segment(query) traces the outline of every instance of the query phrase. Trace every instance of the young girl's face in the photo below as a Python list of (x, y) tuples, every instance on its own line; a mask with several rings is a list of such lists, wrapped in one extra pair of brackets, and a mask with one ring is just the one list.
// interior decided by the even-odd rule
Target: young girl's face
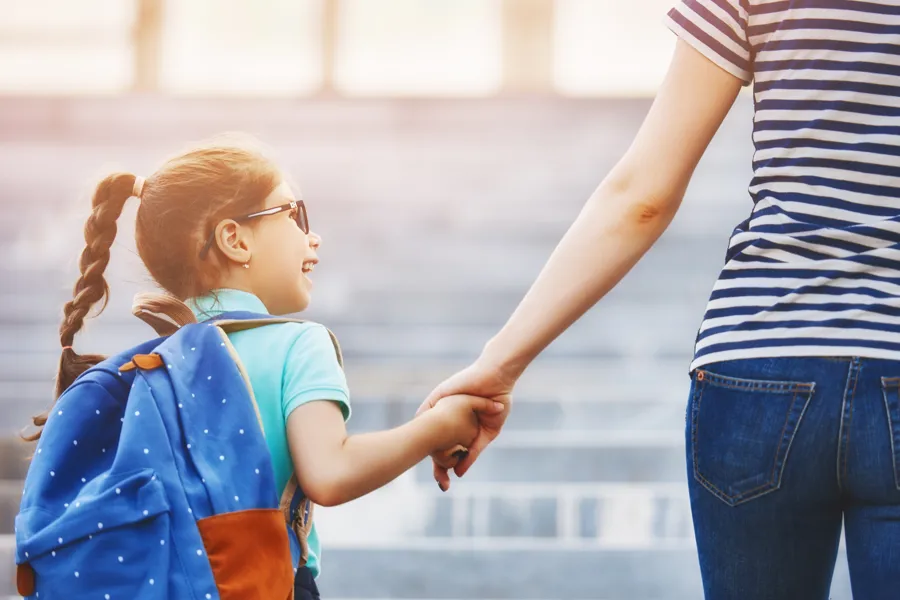
[[(300, 312), (309, 306), (313, 284), (309, 276), (318, 260), (316, 252), (322, 240), (313, 232), (306, 234), (298, 225), (291, 210), (255, 219), (252, 225), (252, 257), (244, 274), (249, 280), (251, 291), (263, 301), (270, 313), (278, 315)], [(263, 209), (276, 207), (298, 200), (287, 183), (283, 181), (265, 200)]]

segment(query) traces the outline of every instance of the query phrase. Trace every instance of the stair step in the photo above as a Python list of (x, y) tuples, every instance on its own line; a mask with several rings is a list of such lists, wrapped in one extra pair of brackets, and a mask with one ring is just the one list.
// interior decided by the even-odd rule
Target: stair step
[[(684, 482), (686, 469), (685, 464), (683, 431), (623, 432), (613, 438), (607, 433), (588, 432), (580, 439), (570, 439), (570, 433), (554, 435), (553, 439), (538, 439), (537, 435), (525, 432), (513, 438), (513, 434), (501, 436), (479, 459), (466, 475), (467, 481), (517, 483), (532, 481), (540, 483), (587, 482), (675, 483)], [(433, 482), (432, 465), (426, 461), (416, 467), (413, 471), (418, 482)]]
[[(523, 248), (511, 242), (502, 247), (487, 247), (481, 242), (472, 242), (470, 250), (445, 256), (429, 249), (437, 242), (433, 239), (407, 240), (399, 253), (374, 252), (363, 247), (346, 249), (339, 256), (325, 255), (314, 277), (317, 284), (308, 318), (331, 322), (363, 323), (382, 322), (420, 324), (444, 321), (501, 325), (519, 301), (545, 262), (557, 240), (556, 235), (552, 243), (536, 248), (532, 239)], [(721, 265), (725, 240), (698, 242), (690, 237), (674, 236), (672, 240), (663, 239), (600, 305), (607, 312), (652, 305), (668, 312), (678, 308), (699, 318)], [(0, 296), (3, 321), (57, 324), (63, 303), (69, 300), (77, 272), (56, 270), (14, 271), (4, 274), (0, 268), (0, 275), (17, 280), (14, 289)], [(129, 311), (133, 293), (149, 289), (145, 283), (134, 283), (134, 272), (141, 265), (128, 263), (127, 268), (111, 266), (107, 276), (111, 282), (112, 295), (106, 318), (135, 322)], [(405, 257), (411, 247), (422, 248), (413, 258)], [(391, 264), (391, 269), (385, 273), (382, 264)]]
[[(565, 333), (546, 351), (545, 357), (589, 358), (608, 360), (646, 360), (679, 358), (689, 363), (699, 320), (685, 314), (672, 315), (660, 310), (654, 315), (636, 311), (609, 313), (595, 311), (585, 317), (580, 326)], [(471, 360), (476, 358), (482, 347), (496, 332), (499, 326), (454, 324), (400, 325), (336, 323), (327, 323), (337, 336), (348, 359), (388, 358), (419, 362), (441, 360)], [(55, 364), (59, 357), (59, 344), (56, 324), (47, 322), (39, 325), (22, 325), (0, 324), (0, 354), (10, 357), (12, 362), (0, 365), (0, 378), (21, 379), (20, 372), (29, 377), (55, 375)], [(148, 328), (135, 320), (105, 323), (78, 338), (78, 346), (105, 353), (117, 352), (151, 338)]]
[[(537, 359), (516, 385), (515, 398), (518, 403), (556, 401), (563, 403), (600, 402), (625, 400), (671, 402), (682, 403), (690, 382), (688, 376), (688, 362), (681, 359), (658, 359), (640, 363), (632, 361), (598, 360), (589, 357), (557, 358), (544, 356)], [(468, 364), (464, 359), (432, 359), (412, 362), (395, 358), (369, 357), (344, 361), (348, 382), (354, 401), (365, 402), (405, 401), (412, 402), (423, 399), (436, 384)], [(52, 381), (56, 371), (50, 360), (59, 360), (56, 352), (47, 352), (24, 358), (15, 369), (0, 370), (0, 400), (45, 401), (53, 389)], [(0, 365), (15, 358), (14, 354), (0, 353)]]
[[(618, 431), (634, 432), (638, 437), (634, 440), (641, 445), (646, 438), (641, 434), (679, 435), (684, 417), (687, 392), (670, 395), (672, 400), (649, 401), (638, 398), (632, 400), (589, 402), (517, 401), (504, 429), (503, 439), (511, 440), (513, 432), (541, 436), (549, 432), (562, 437), (573, 435), (591, 435), (599, 439)], [(348, 424), (349, 432), (354, 433), (382, 430), (395, 427), (412, 419), (424, 394), (409, 400), (353, 398), (353, 415)], [(30, 418), (46, 408), (50, 395), (45, 388), (42, 400), (27, 401), (23, 398), (0, 399), (0, 433), (11, 437), (23, 430), (30, 431)]]
[(7, 534), (0, 534), (0, 595), (10, 595), (17, 600), (21, 600), (20, 596), (16, 595), (15, 560), (15, 536)]
[(34, 448), (34, 445), (12, 436), (4, 436), (0, 435), (0, 481), (15, 481), (24, 479), (29, 463), (29, 459)]
[[(685, 481), (684, 433), (677, 429), (596, 432), (590, 431), (557, 433), (557, 432), (511, 431), (498, 438), (467, 474), (467, 481), (517, 483), (523, 482), (550, 483), (626, 482), (645, 483), (661, 482), (674, 483)], [(28, 467), (26, 457), (31, 447), (7, 441), (0, 462), (0, 479), (23, 479)], [(418, 481), (431, 483), (433, 479), (430, 462), (425, 461), (412, 470)], [(13, 444), (13, 452), (5, 452)]]
[[(619, 600), (695, 600), (703, 596), (695, 551), (691, 548), (661, 548), (636, 551), (608, 550), (592, 546), (561, 546), (543, 542), (503, 543), (494, 546), (437, 542), (390, 544), (373, 543), (366, 546), (344, 547), (324, 539), (323, 572), (318, 582), (323, 597), (368, 600), (387, 598), (402, 600), (421, 599), (436, 600), (465, 599), (570, 600), (586, 599)], [(0, 594), (14, 596), (14, 541), (12, 536), (0, 536)], [(830, 600), (851, 600), (846, 559), (843, 551), (838, 558)]]
[[(496, 598), (525, 600), (548, 598), (563, 600), (585, 598), (620, 598), (652, 600), (695, 600), (703, 597), (695, 551), (691, 548), (655, 549), (636, 551), (603, 550), (589, 547), (555, 548), (538, 543), (530, 545), (484, 548), (462, 545), (450, 548), (429, 544), (411, 544), (394, 547), (376, 544), (360, 548), (328, 548), (326, 540), (323, 573), (319, 582), (323, 597), (348, 596), (363, 598)], [(839, 557), (830, 600), (851, 600), (845, 555)]]
[(20, 502), (22, 497), (23, 480), (0, 480), (0, 535), (5, 534), (13, 533), (14, 529), (16, 513), (18, 514)]
[[(417, 483), (407, 475), (390, 485), (344, 506), (317, 509), (317, 521), (320, 534), (331, 542), (349, 546), (369, 543), (374, 539), (386, 541), (437, 539), (455, 543), (469, 540), (473, 543), (496, 543), (539, 539), (548, 544), (567, 543), (593, 544), (606, 548), (631, 549), (692, 544), (692, 529), (687, 490), (684, 484), (563, 483), (533, 484), (478, 483), (467, 478), (453, 482), (449, 493), (441, 493), (435, 484)], [(379, 516), (376, 523), (370, 516), (374, 514)]]
[[(616, 431), (657, 432), (667, 435), (681, 427), (684, 417), (687, 392), (679, 389), (677, 394), (673, 393), (661, 400), (628, 399), (591, 402), (517, 401), (504, 429), (504, 433), (522, 432), (533, 434), (552, 432), (567, 437), (569, 430), (579, 435), (591, 434), (599, 438)], [(354, 433), (383, 430), (398, 426), (412, 419), (425, 394), (408, 399), (353, 397), (353, 414), (348, 424), (349, 432)], [(30, 418), (45, 409), (48, 403), (50, 385), (43, 385), (42, 399), (28, 401), (24, 397), (3, 399), (0, 385), (0, 431), (12, 436), (30, 425)]]
[[(546, 357), (538, 360), (522, 378), (516, 389), (515, 406), (508, 427), (534, 429), (563, 429), (572, 425), (580, 429), (609, 428), (613, 423), (631, 429), (662, 426), (679, 427), (690, 384), (687, 374), (688, 360), (660, 360), (647, 362), (579, 360), (556, 360)], [(349, 426), (356, 431), (379, 429), (398, 424), (412, 417), (420, 404), (437, 383), (465, 365), (465, 361), (431, 361), (418, 363), (399, 359), (387, 360), (347, 359), (346, 370), (355, 412)], [(51, 402), (56, 355), (40, 354), (40, 362), (0, 353), (0, 434), (14, 435), (31, 422), (30, 418), (46, 409)], [(4, 365), (4, 356), (24, 361), (14, 372)], [(31, 369), (20, 368), (31, 364)]]
[[(599, 438), (610, 432), (622, 430), (666, 433), (681, 426), (685, 412), (684, 403), (674, 402), (625, 400), (604, 402), (517, 402), (504, 427), (504, 433), (521, 432), (535, 434), (551, 432), (563, 437), (568, 437), (570, 433), (587, 432)], [(415, 401), (357, 402), (353, 403), (353, 415), (348, 425), (351, 432), (361, 432), (381, 430), (395, 427), (411, 419), (420, 405)]]

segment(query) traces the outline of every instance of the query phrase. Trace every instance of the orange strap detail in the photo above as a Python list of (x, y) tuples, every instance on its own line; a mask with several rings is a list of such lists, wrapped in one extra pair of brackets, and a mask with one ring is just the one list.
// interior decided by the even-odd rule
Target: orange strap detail
[(132, 360), (126, 363), (119, 368), (120, 371), (130, 371), (139, 368), (143, 370), (150, 370), (158, 368), (163, 365), (163, 361), (160, 355), (156, 354), (138, 354), (133, 357)]

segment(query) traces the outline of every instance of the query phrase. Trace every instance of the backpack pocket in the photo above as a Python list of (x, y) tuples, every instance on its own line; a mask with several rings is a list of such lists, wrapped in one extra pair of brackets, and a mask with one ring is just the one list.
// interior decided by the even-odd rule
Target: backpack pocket
[(285, 600), (290, 599), (294, 581), (294, 574), (287, 530), (283, 513), (278, 509), (252, 509), (215, 515), (197, 521), (216, 584), (220, 600)]
[(34, 506), (17, 516), (17, 557), (20, 587), (19, 593), (29, 598), (77, 600), (83, 598), (103, 600), (149, 600), (168, 597), (167, 583), (171, 548), (169, 504), (162, 484), (151, 470), (147, 469), (114, 478), (110, 477), (99, 493), (81, 494), (60, 506)]

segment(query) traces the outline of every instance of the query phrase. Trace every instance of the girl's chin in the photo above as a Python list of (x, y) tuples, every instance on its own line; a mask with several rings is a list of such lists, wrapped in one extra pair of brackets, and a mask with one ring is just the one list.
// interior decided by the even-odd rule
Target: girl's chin
[(304, 290), (301, 290), (298, 296), (296, 304), (297, 304), (297, 308), (296, 313), (307, 309), (311, 302), (311, 292), (308, 288)]
[(272, 313), (283, 315), (293, 314), (301, 312), (307, 309), (310, 304), (311, 296), (308, 290), (303, 288), (302, 283), (300, 288), (297, 291), (293, 298), (286, 298), (282, 308), (278, 313)]

